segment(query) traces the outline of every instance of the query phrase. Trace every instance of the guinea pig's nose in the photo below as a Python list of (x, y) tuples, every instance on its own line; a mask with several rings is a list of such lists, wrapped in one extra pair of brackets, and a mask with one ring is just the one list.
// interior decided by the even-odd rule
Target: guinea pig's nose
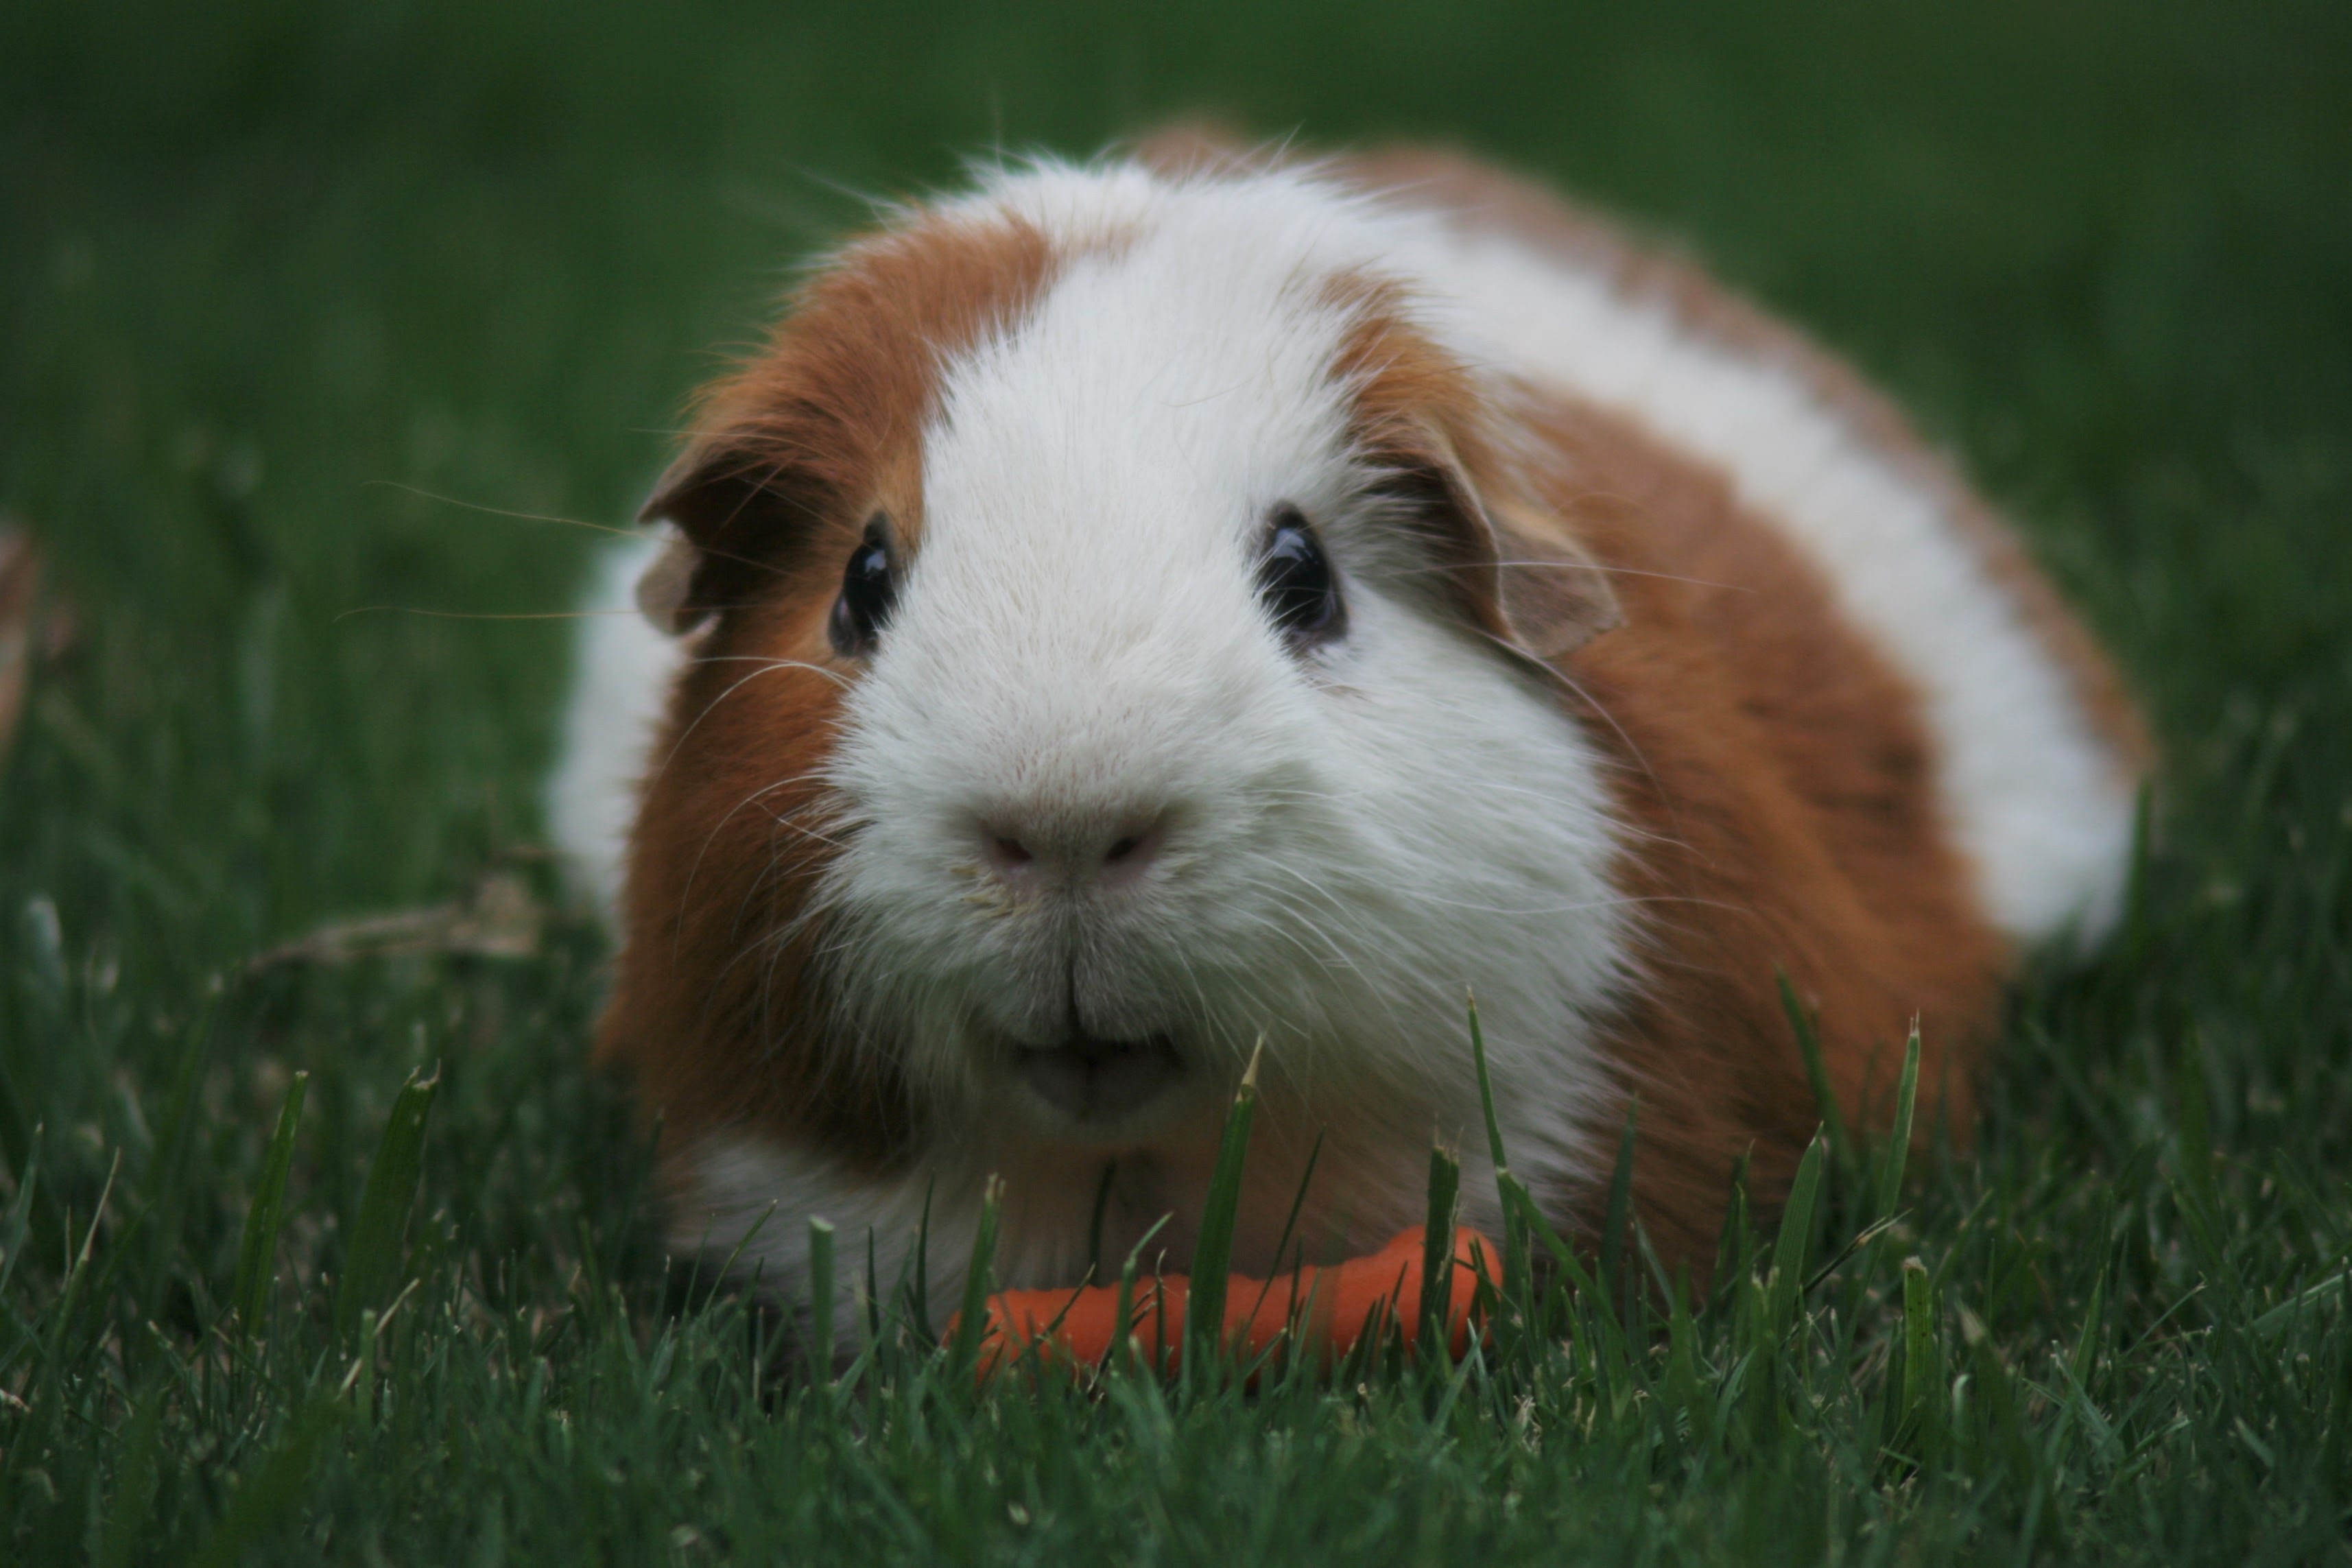
[(1073, 821), (991, 822), (981, 828), (982, 862), (992, 875), (1009, 885), (1064, 884), (1116, 886), (1135, 880), (1159, 856), (1167, 834), (1164, 812), (1111, 817), (1094, 822)]

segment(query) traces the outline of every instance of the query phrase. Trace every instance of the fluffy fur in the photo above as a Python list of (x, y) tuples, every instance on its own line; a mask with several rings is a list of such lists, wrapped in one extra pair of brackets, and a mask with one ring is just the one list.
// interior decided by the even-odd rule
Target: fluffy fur
[[(1477, 992), (1512, 1158), (1571, 1228), (1583, 1224), (1630, 1096), (1642, 1102), (1637, 1197), (1668, 1253), (1701, 1267), (1734, 1158), (1751, 1144), (1768, 1203), (1811, 1120), (1772, 985), (1780, 966), (1818, 1003), (1841, 1096), (1869, 1115), (1885, 1049), (1918, 1015), (1955, 1109), (2014, 947), (2111, 920), (2126, 867), (2134, 755), (2098, 715), (2103, 667), (1975, 502), (1885, 415), (1824, 394), (1820, 362), (1751, 338), (1628, 268), (1621, 242), (1482, 170), (1423, 158), (1402, 183), (1368, 164), (1287, 165), (1221, 154), (995, 171), (966, 197), (906, 212), (835, 258), (761, 356), (715, 390), (648, 512), (676, 521), (694, 550), (672, 624), (694, 627), (685, 649), (627, 622), (591, 619), (555, 803), (558, 838), (608, 887), (633, 757), (667, 689), (623, 900), (624, 954), (602, 1041), (664, 1111), (675, 1237), (792, 1289), (813, 1215), (899, 1268), (929, 1209), (933, 1279), (952, 1283), (984, 1180), (1005, 1182), (1003, 1280), (1076, 1283), (1099, 1242), (1114, 1260), (1158, 1221), (1169, 1267), (1182, 1267), (1232, 1082), (1262, 1039), (1265, 1092), (1234, 1263), (1262, 1272), (1318, 1147), (1298, 1237), (1310, 1258), (1340, 1258), (1416, 1219), (1429, 1142), (1483, 1150), (1463, 1023), (1465, 991)], [(1026, 1085), (1016, 1058), (1072, 1033), (1173, 1041), (1183, 1069), (1170, 1089), (1116, 1117), (1076, 1121)], [(1302, 654), (1272, 626), (1254, 586), (1268, 515), (1286, 503), (1313, 521), (1343, 585), (1347, 635)], [(877, 510), (903, 541), (898, 604), (869, 656), (836, 655), (823, 632), (848, 552)], [(1135, 875), (1034, 885), (993, 869), (987, 846), (1008, 836), (1092, 858), (1128, 835), (1155, 849)], [(1556, 226), (1509, 222), (1502, 195)]]

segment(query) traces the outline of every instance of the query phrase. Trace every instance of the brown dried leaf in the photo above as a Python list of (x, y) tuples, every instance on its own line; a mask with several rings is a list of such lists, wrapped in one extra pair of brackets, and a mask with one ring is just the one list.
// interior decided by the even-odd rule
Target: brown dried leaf
[(44, 557), (30, 530), (0, 514), (0, 760), (4, 760), (23, 715), (34, 661), (55, 662), (69, 651), (77, 627), (71, 608), (53, 586), (43, 593)]
[(5, 757), (22, 716), (28, 683), (34, 644), (34, 606), (41, 573), (41, 559), (28, 533), (5, 521), (0, 521), (0, 757)]
[(452, 955), (522, 959), (536, 954), (547, 914), (520, 877), (499, 871), (483, 878), (468, 900), (378, 916), (331, 922), (296, 941), (261, 953), (247, 963), (250, 971), (292, 963), (343, 963), (364, 958)]

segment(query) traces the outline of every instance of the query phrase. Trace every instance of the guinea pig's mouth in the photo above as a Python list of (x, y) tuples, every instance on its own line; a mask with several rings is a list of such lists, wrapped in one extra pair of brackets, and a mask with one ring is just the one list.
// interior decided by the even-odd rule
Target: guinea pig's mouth
[(1082, 1037), (1052, 1047), (1018, 1048), (1014, 1060), (1019, 1078), (1049, 1104), (1079, 1122), (1109, 1121), (1137, 1109), (1157, 1097), (1183, 1073), (1182, 1060), (1167, 1037), (1156, 1036), (1138, 1040), (1113, 1041)]

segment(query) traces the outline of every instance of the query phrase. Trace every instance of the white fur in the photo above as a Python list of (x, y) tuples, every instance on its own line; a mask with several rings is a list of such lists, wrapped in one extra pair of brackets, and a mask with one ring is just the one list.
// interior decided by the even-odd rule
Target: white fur
[(559, 767), (551, 777), (547, 806), (551, 832), (573, 886), (616, 923), (625, 848), (647, 760), (646, 751), (683, 656), (678, 642), (656, 630), (635, 609), (633, 586), (662, 549), (662, 541), (650, 537), (627, 541), (601, 551), (574, 641), (576, 674), (562, 723)]
[[(1374, 271), (1410, 290), (1422, 327), (1472, 363), (1593, 397), (1722, 470), (1830, 574), (1848, 612), (1927, 695), (1945, 809), (1998, 923), (2021, 938), (2107, 919), (2120, 881), (2129, 801), (2059, 672), (1949, 520), (1781, 369), (1742, 359), (1598, 277), (1290, 172), (1173, 185), (1132, 168), (1049, 165), (994, 176), (950, 212), (971, 219), (1010, 209), (1041, 225), (1071, 258), (1028, 318), (947, 369), (940, 411), (925, 435), (923, 540), (870, 668), (853, 689), (830, 778), (846, 842), (822, 896), (842, 935), (831, 963), (849, 1034), (903, 1063), (920, 1100), (924, 1152), (903, 1179), (861, 1184), (804, 1154), (729, 1135), (702, 1150), (675, 1222), (679, 1242), (729, 1250), (780, 1200), (746, 1257), (778, 1284), (798, 1273), (810, 1213), (835, 1218), (855, 1259), (871, 1225), (889, 1265), (931, 1198), (935, 1279), (950, 1286), (983, 1177), (1008, 1182), (1001, 1277), (1015, 1284), (1076, 1279), (1105, 1161), (1118, 1160), (1103, 1236), (1112, 1263), (1165, 1213), (1170, 1258), (1187, 1256), (1220, 1115), (1242, 1059), (1264, 1037), (1265, 1090), (1235, 1264), (1265, 1268), (1309, 1148), (1325, 1139), (1303, 1228), (1311, 1250), (1330, 1257), (1414, 1221), (1430, 1139), (1482, 1149), (1461, 1010), (1465, 986), (1477, 988), (1513, 1164), (1562, 1194), (1597, 1176), (1583, 1119), (1603, 1092), (1588, 1033), (1624, 967), (1626, 928), (1607, 878), (1615, 846), (1593, 748), (1538, 683), (1444, 616), (1367, 500), (1330, 368), (1344, 324), (1318, 290), (1334, 273)], [(1108, 1128), (1069, 1123), (1018, 1082), (1015, 1045), (1049, 1039), (1072, 1005), (1097, 1036), (1172, 1035), (1193, 1066), (1182, 1088)], [(1167, 813), (1161, 856), (1135, 886), (1048, 899), (1011, 896), (981, 868), (981, 832), (1008, 818), (1095, 832)], [(1253, 550), (1269, 507), (1298, 504), (1322, 531), (1349, 596), (1348, 637), (1302, 661), (1279, 644), (1255, 601)], [(647, 680), (657, 664), (634, 630), (590, 622), (588, 680)], [(558, 828), (581, 855), (608, 868), (621, 812), (572, 808)], [(615, 754), (602, 717), (641, 710), (590, 692), (574, 710), (574, 744)]]

